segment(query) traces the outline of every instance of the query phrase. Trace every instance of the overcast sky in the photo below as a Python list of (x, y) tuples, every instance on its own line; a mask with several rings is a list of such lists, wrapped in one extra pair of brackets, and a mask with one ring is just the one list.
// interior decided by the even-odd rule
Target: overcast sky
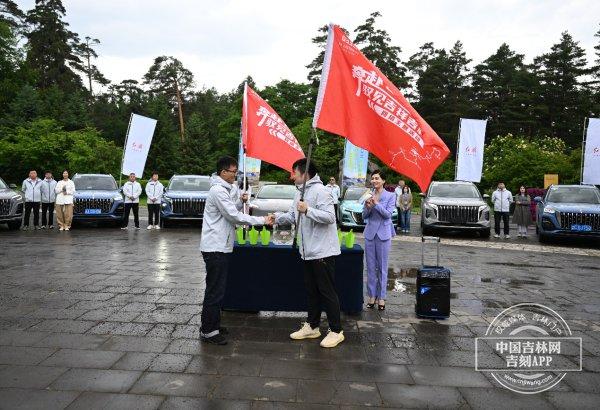
[[(333, 22), (351, 30), (363, 22), (372, 11), (380, 11), (379, 27), (389, 31), (393, 44), (402, 47), (402, 60), (408, 59), (424, 42), (433, 41), (437, 47), (449, 48), (457, 39), (462, 41), (468, 56), (476, 63), (491, 55), (503, 41), (530, 60), (548, 50), (559, 38), (562, 31), (568, 30), (587, 52), (589, 60), (593, 60), (593, 46), (599, 42), (594, 36), (600, 26), (600, 0), (460, 0), (412, 1), (334, 0), (269, 1), (255, 0), (63, 0), (67, 11), (66, 20), (82, 38), (88, 35), (99, 39), (102, 43), (97, 50), (99, 57), (96, 63), (104, 74), (114, 83), (129, 78), (140, 80), (157, 55), (170, 55), (179, 58), (193, 73), (198, 87), (215, 87), (220, 91), (229, 91), (238, 85), (246, 75), (251, 75), (260, 87), (285, 79), (305, 81), (307, 73), (305, 66), (315, 57), (317, 50), (310, 40), (322, 25)], [(23, 10), (33, 8), (35, 0), (16, 0)]]

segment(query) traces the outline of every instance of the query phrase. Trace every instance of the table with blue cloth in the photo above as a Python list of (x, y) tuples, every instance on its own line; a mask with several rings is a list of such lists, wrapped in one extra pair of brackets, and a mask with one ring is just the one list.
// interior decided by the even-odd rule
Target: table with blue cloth
[[(307, 296), (304, 283), (304, 267), (298, 251), (289, 245), (272, 245), (264, 246), (259, 243), (258, 245), (235, 245), (230, 261), (223, 309), (242, 311), (307, 311)], [(359, 313), (363, 307), (363, 250), (360, 245), (356, 244), (350, 249), (343, 246), (335, 261), (335, 283), (342, 311), (351, 314)]]

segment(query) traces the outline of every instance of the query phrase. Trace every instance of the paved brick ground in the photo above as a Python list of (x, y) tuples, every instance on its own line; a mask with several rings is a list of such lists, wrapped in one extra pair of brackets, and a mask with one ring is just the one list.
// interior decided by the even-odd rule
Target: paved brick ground
[[(443, 264), (454, 269), (452, 288), (452, 316), (446, 321), (425, 321), (414, 318), (414, 278), (411, 271), (421, 260), (415, 223), (413, 235), (394, 239), (389, 284), (391, 289), (386, 312), (366, 311), (355, 317), (343, 317), (346, 340), (337, 350), (321, 350), (317, 341), (293, 342), (287, 336), (301, 321), (303, 315), (266, 312), (258, 314), (224, 313), (224, 323), (231, 331), (231, 343), (224, 347), (200, 345), (198, 338), (204, 268), (198, 251), (199, 229), (190, 227), (157, 231), (123, 231), (107, 228), (84, 228), (65, 233), (44, 231), (12, 232), (0, 228), (0, 408), (86, 409), (221, 408), (348, 408), (361, 406), (472, 408), (599, 408), (600, 390), (600, 250), (581, 243), (543, 248), (534, 240), (486, 241), (457, 235), (444, 239)], [(526, 397), (501, 388), (487, 374), (474, 371), (474, 337), (483, 335), (489, 322), (504, 308), (520, 302), (540, 302), (560, 312), (583, 342), (583, 372), (569, 374), (554, 390)]]

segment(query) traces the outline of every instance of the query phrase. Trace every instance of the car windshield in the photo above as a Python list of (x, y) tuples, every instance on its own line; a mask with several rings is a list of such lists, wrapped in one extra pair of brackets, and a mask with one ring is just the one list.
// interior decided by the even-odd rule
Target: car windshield
[(74, 184), (77, 191), (86, 190), (118, 190), (116, 182), (112, 176), (103, 176), (83, 175), (75, 176), (73, 179)]
[(600, 204), (600, 195), (597, 189), (593, 188), (575, 187), (551, 187), (548, 193), (547, 202), (564, 203), (577, 203)]
[(208, 191), (210, 188), (210, 181), (208, 177), (175, 177), (171, 179), (168, 189), (176, 191)]
[(430, 197), (462, 198), (480, 198), (479, 192), (476, 187), (472, 185), (462, 184), (433, 184), (429, 192)]
[(344, 195), (344, 200), (357, 200), (364, 194), (367, 189), (367, 188), (362, 187), (364, 188), (351, 188), (347, 189)]
[(293, 200), (294, 197), (297, 191), (296, 187), (291, 185), (268, 185), (262, 187), (258, 193), (256, 198), (263, 199), (288, 199)]
[(6, 189), (8, 188), (5, 182), (0, 178), (0, 189)]

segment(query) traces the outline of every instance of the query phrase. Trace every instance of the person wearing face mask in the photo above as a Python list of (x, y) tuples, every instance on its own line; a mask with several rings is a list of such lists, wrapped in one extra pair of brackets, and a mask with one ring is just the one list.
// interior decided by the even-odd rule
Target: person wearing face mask
[(365, 243), (365, 255), (367, 267), (367, 294), (368, 298), (367, 307), (372, 309), (377, 302), (379, 310), (384, 310), (385, 306), (389, 252), (391, 247), (391, 238), (396, 235), (392, 220), (392, 216), (396, 203), (396, 197), (394, 193), (389, 192), (384, 189), (385, 179), (379, 170), (373, 172), (371, 176), (372, 196), (365, 201), (363, 208), (363, 218), (367, 223), (364, 231)]
[(41, 189), (42, 197), (41, 210), (42, 208), (42, 229), (53, 229), (54, 206), (56, 199), (56, 195), (55, 190), (57, 183), (53, 178), (52, 174), (49, 170), (45, 172), (45, 177), (43, 181)]
[[(320, 346), (326, 348), (332, 348), (340, 344), (345, 338), (341, 324), (339, 299), (335, 287), (335, 257), (341, 253), (338, 239), (333, 199), (331, 193), (323, 184), (317, 172), (317, 167), (312, 160), (308, 166), (305, 158), (296, 161), (292, 166), (294, 182), (299, 189), (288, 212), (281, 212), (275, 213), (275, 223), (288, 225), (296, 224), (298, 215), (300, 216), (298, 230), (300, 237), (299, 249), (301, 258), (304, 262), (304, 280), (308, 298), (308, 308), (307, 321), (303, 323), (300, 329), (290, 334), (290, 338), (296, 340), (317, 338), (321, 337), (320, 326), (322, 307), (326, 311), (329, 324), (329, 330), (325, 338), (320, 342)], [(302, 188), (306, 179), (306, 185), (304, 195), (304, 200), (300, 200)]]
[(233, 250), (236, 224), (247, 225), (273, 225), (273, 216), (259, 217), (251, 216), (242, 212), (243, 206), (248, 200), (248, 193), (240, 194), (235, 181), (238, 170), (238, 163), (234, 158), (227, 156), (218, 159), (216, 172), (210, 178), (211, 185), (205, 207), (202, 226), (200, 249), (206, 268), (206, 288), (202, 305), (200, 337), (202, 342), (219, 345), (227, 345), (227, 340), (223, 335), (228, 333), (226, 329), (220, 326), (222, 302), (225, 294), (229, 261)]
[(532, 223), (531, 210), (530, 211), (531, 200), (530, 196), (526, 192), (525, 186), (521, 186), (518, 194), (514, 197), (515, 203), (515, 208), (513, 218), (513, 222), (517, 225), (518, 229), (518, 237), (526, 238), (528, 226)]
[(73, 213), (75, 186), (73, 181), (69, 179), (69, 172), (65, 169), (62, 174), (62, 179), (58, 181), (55, 188), (56, 198), (56, 206), (55, 206), (58, 225), (60, 231), (69, 231), (72, 223)]

